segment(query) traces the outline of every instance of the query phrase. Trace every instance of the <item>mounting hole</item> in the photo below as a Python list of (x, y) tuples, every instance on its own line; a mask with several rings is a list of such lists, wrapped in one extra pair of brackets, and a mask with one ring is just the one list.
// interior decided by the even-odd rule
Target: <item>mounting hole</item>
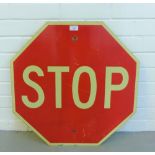
[(73, 37), (72, 35), (72, 41), (75, 42), (78, 40), (78, 36), (74, 35)]

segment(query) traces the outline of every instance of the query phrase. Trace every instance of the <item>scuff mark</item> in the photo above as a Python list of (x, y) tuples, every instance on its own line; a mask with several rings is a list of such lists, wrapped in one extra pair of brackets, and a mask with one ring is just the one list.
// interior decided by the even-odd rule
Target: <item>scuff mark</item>
[(86, 136), (85, 131), (84, 127), (82, 131), (83, 131), (83, 137), (85, 137)]

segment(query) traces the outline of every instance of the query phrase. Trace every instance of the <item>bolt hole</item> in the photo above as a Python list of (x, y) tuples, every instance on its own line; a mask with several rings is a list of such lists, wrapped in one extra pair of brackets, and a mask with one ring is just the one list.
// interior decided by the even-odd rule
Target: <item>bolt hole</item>
[(78, 38), (77, 36), (72, 36), (72, 41), (75, 42), (79, 39)]

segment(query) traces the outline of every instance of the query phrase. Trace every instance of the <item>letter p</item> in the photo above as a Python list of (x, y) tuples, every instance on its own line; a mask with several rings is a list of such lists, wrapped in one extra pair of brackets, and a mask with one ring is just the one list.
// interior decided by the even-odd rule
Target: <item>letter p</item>
[[(121, 67), (106, 67), (106, 72), (105, 87), (105, 93), (104, 108), (109, 109), (110, 109), (111, 105), (111, 92), (114, 91), (120, 91), (124, 89), (127, 85), (129, 80), (129, 76), (127, 70), (125, 68)], [(112, 82), (112, 75), (113, 73), (117, 73), (121, 74), (123, 78), (121, 83), (116, 85), (113, 85)]]

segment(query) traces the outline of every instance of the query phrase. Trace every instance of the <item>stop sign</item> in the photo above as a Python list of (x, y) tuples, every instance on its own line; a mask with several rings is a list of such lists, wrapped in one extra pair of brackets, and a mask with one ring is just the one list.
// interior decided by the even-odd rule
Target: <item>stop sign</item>
[(138, 62), (134, 56), (125, 48), (105, 25), (101, 22), (50, 22), (45, 25), (28, 43), (12, 61), (12, 83), (14, 102), (14, 113), (20, 118), (48, 144), (99, 144), (109, 137), (111, 134), (135, 112), (135, 104), (137, 84)]

